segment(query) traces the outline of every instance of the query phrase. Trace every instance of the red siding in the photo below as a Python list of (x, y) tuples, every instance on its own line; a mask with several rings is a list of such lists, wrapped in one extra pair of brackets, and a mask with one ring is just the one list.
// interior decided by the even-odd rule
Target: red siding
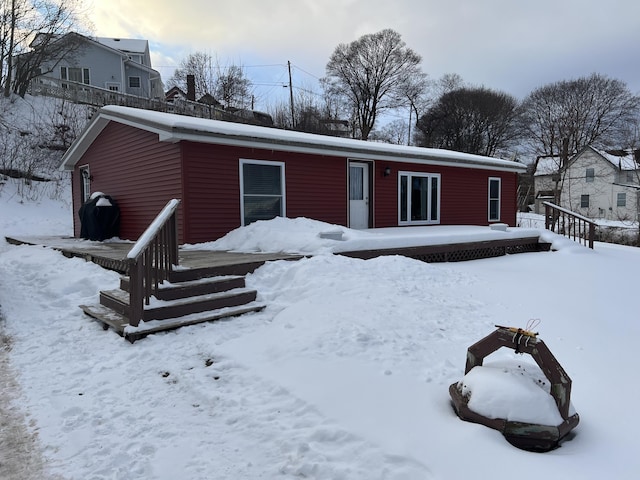
[(185, 142), (183, 147), (184, 157), (185, 200), (185, 238), (188, 243), (197, 243), (217, 239), (241, 225), (240, 206), (240, 188), (239, 159), (285, 162), (286, 212), (288, 217), (306, 217), (346, 226), (346, 160), (340, 158), (298, 154), (266, 150)]
[[(121, 221), (120, 237), (124, 239), (136, 240), (171, 198), (181, 198), (180, 145), (159, 142), (156, 134), (112, 122), (103, 130), (77, 164), (73, 175), (75, 234), (80, 235), (80, 225), (77, 219), (77, 212), (80, 206), (79, 180), (78, 167), (89, 164), (91, 178), (91, 192), (102, 192), (113, 197), (119, 205)], [(178, 212), (178, 231), (182, 234), (182, 214)]]
[[(78, 167), (89, 164), (92, 177), (91, 192), (101, 191), (114, 197), (121, 208), (121, 238), (136, 240), (170, 198), (182, 199), (178, 217), (179, 239), (180, 243), (196, 243), (215, 240), (241, 225), (239, 160), (244, 159), (285, 162), (286, 212), (288, 217), (306, 217), (340, 225), (348, 225), (347, 171), (349, 158), (293, 153), (270, 150), (208, 144), (184, 141), (176, 144), (159, 142), (156, 134), (111, 121), (99, 135), (76, 166), (73, 177), (75, 213), (80, 206)], [(501, 177), (501, 221), (515, 226), (516, 218), (516, 173), (445, 166), (434, 166), (388, 161), (365, 162), (372, 166), (370, 178), (373, 186), (373, 227), (398, 226), (398, 171), (437, 173), (441, 175), (441, 225), (488, 225), (488, 177)], [(78, 236), (80, 228), (76, 213), (75, 231)], [(391, 175), (384, 176), (385, 167), (391, 167)]]
[[(375, 227), (398, 226), (398, 171), (430, 173), (441, 174), (440, 225), (488, 225), (488, 182), (490, 177), (501, 177), (501, 222), (507, 223), (513, 226), (516, 222), (516, 197), (517, 173), (477, 169), (400, 163), (390, 163), (377, 162), (375, 169), (375, 210)], [(387, 165), (391, 166), (392, 172), (390, 176), (384, 177), (382, 172)]]

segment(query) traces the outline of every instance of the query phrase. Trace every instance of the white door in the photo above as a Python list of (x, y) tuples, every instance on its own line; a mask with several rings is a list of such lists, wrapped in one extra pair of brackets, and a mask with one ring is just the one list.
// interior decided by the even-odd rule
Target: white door
[(369, 165), (365, 163), (349, 162), (349, 213), (350, 227), (356, 229), (362, 229), (369, 228)]

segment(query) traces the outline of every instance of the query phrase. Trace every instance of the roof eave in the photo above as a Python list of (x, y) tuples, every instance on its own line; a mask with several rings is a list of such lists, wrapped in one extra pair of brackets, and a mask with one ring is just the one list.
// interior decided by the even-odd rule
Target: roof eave
[(435, 150), (415, 148), (413, 152), (402, 151), (396, 152), (382, 149), (377, 152), (373, 143), (363, 142), (362, 146), (333, 145), (329, 143), (315, 142), (293, 139), (267, 138), (253, 135), (231, 134), (224, 132), (205, 131), (188, 127), (172, 126), (146, 119), (136, 118), (120, 112), (101, 110), (87, 127), (79, 139), (70, 148), (63, 157), (61, 169), (72, 170), (79, 159), (87, 150), (91, 144), (109, 122), (114, 121), (158, 134), (159, 141), (174, 143), (182, 141), (190, 141), (200, 143), (218, 144), (272, 150), (276, 149), (292, 152), (394, 162), (406, 161), (411, 163), (459, 167), (520, 173), (526, 171), (526, 165), (498, 159), (492, 161), (488, 158), (468, 154), (451, 156), (443, 154), (455, 152), (444, 151), (440, 156)]
[(294, 141), (283, 142), (282, 140), (214, 132), (202, 131), (176, 127), (169, 130), (165, 130), (159, 140), (173, 143), (184, 141), (256, 148), (271, 150), (277, 148), (288, 152), (324, 155), (394, 162), (408, 161), (410, 163), (421, 163), (448, 166), (452, 165), (478, 169), (505, 171), (520, 173), (526, 171), (526, 166), (519, 163), (496, 159), (495, 163), (475, 161), (471, 158), (448, 158), (440, 156), (425, 149), (425, 153), (421, 154), (402, 152), (396, 153), (384, 151), (378, 152), (372, 152), (370, 148), (364, 148), (314, 144), (306, 142)]

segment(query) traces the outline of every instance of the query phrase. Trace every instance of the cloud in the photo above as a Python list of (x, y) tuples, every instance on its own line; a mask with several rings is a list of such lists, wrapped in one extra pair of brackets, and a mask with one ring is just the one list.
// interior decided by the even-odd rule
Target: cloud
[(435, 79), (446, 73), (458, 73), (469, 83), (496, 89), (522, 97), (532, 89), (548, 83), (598, 72), (627, 82), (632, 91), (640, 92), (640, 80), (635, 63), (640, 36), (637, 21), (640, 16), (640, 2), (613, 0), (606, 2), (591, 0), (539, 0), (535, 3), (510, 0), (485, 0), (478, 2), (455, 0), (444, 2), (437, 0), (322, 0), (235, 0), (231, 2), (200, 0), (184, 0), (178, 4), (164, 0), (93, 0), (93, 17), (97, 35), (146, 38), (150, 40), (155, 61), (163, 62), (163, 75), (187, 55), (196, 51), (207, 51), (222, 60), (246, 65), (285, 64), (288, 60), (317, 77), (323, 76), (329, 57), (338, 44), (351, 42), (363, 35), (390, 28), (399, 32), (407, 45), (423, 56), (423, 70)]

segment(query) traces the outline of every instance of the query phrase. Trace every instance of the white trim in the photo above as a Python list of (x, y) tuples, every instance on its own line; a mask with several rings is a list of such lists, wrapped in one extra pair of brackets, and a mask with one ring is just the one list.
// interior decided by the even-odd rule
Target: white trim
[[(402, 226), (407, 225), (435, 225), (440, 224), (441, 214), (441, 195), (442, 189), (441, 174), (437, 173), (406, 171), (399, 171), (397, 177), (398, 181), (397, 188), (397, 201), (398, 225)], [(437, 178), (437, 210), (436, 214), (437, 218), (434, 220), (424, 220), (414, 221), (410, 219), (411, 215), (411, 183), (410, 179), (413, 177), (429, 178), (427, 195), (428, 201), (428, 216), (431, 217), (432, 203), (431, 205), (432, 187), (432, 183), (431, 179)], [(402, 220), (402, 210), (401, 193), (402, 177), (407, 177), (406, 206), (407, 212), (407, 220)]]
[[(501, 196), (502, 198), (501, 181), (502, 179), (499, 177), (489, 177), (488, 180), (488, 222), (499, 222), (501, 218)], [(492, 181), (498, 181), (498, 195), (497, 199), (492, 199), (491, 194), (491, 185)], [(497, 218), (491, 218), (491, 204), (492, 200), (497, 200), (498, 204)]]
[(281, 197), (282, 201), (281, 202), (282, 210), (279, 215), (286, 218), (286, 194), (285, 171), (285, 162), (275, 161), (270, 161), (250, 159), (241, 159), (239, 161), (240, 204), (240, 212), (241, 226), (245, 226), (244, 209), (244, 181), (243, 166), (246, 164), (253, 164), (275, 166), (280, 167)]
[[(128, 89), (141, 89), (142, 87), (142, 80), (140, 76), (138, 75), (128, 75), (127, 78), (128, 85), (127, 86)], [(135, 78), (139, 79), (138, 80), (138, 86), (136, 87), (131, 85), (131, 80)]]
[(365, 202), (367, 214), (366, 215), (366, 226), (362, 228), (369, 228), (371, 224), (372, 210), (372, 197), (375, 197), (375, 194), (369, 195), (373, 192), (372, 173), (374, 168), (370, 162), (354, 160), (348, 160), (347, 165), (347, 191), (348, 213), (348, 223), (350, 228), (360, 228), (352, 225), (351, 194), (351, 167), (362, 168), (363, 172), (362, 201)]
[[(90, 168), (88, 164), (86, 164), (79, 167), (79, 173), (81, 185), (81, 190), (80, 194), (82, 205), (90, 198), (91, 194), (91, 181)], [(83, 171), (87, 171), (87, 176), (83, 175)]]

